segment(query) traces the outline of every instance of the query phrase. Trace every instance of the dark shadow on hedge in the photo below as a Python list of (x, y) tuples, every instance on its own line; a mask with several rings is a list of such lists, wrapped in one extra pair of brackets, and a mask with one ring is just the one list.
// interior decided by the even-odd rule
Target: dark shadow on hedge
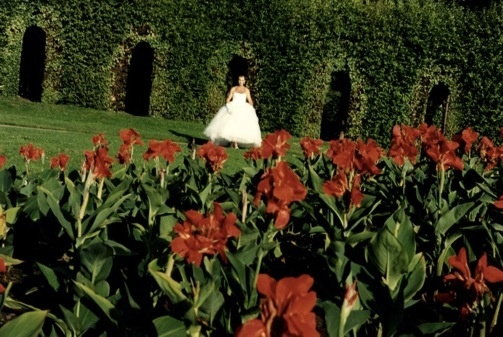
[(326, 98), (321, 121), (320, 138), (326, 141), (340, 138), (338, 137), (343, 136), (346, 131), (349, 107), (350, 95), (350, 80), (349, 73), (345, 71), (332, 72), (330, 87)]
[(450, 91), (448, 87), (443, 83), (439, 83), (432, 88), (429, 94), (428, 99), (425, 117), (425, 122), (429, 125), (434, 125), (439, 128), (445, 131), (446, 122), (449, 106), (449, 101)]
[(36, 26), (31, 26), (26, 29), (23, 40), (20, 64), (19, 81), (19, 88), (18, 95), (32, 101), (40, 102), (42, 97), (42, 84), (44, 75), (46, 54), (45, 52), (46, 42), (46, 34), (44, 30)]
[[(227, 74), (227, 82), (232, 86), (237, 85), (238, 77), (243, 76), (247, 77), (249, 68), (248, 64), (248, 60), (240, 56), (234, 55), (228, 65), (229, 70)], [(230, 86), (229, 89), (230, 91)]]
[(130, 63), (129, 68), (126, 86), (126, 90), (125, 111), (131, 114), (141, 116), (146, 116), (149, 114), (150, 102), (150, 97), (152, 89), (153, 75), (153, 67), (154, 51), (149, 43), (142, 41), (137, 44), (133, 50)]

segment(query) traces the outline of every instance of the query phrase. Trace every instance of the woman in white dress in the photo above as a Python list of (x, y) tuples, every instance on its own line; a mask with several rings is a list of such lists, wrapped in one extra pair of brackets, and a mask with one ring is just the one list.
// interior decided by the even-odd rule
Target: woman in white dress
[(222, 145), (230, 143), (231, 147), (238, 148), (238, 145), (252, 146), (257, 147), (261, 145), (262, 138), (258, 120), (249, 89), (244, 86), (246, 81), (244, 76), (238, 76), (238, 85), (231, 88), (227, 97), (226, 103), (217, 113), (203, 132), (214, 144)]

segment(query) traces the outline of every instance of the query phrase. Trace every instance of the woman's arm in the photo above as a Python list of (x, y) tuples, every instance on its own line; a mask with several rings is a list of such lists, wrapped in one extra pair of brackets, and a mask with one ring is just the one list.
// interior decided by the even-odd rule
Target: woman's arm
[(227, 103), (231, 102), (233, 94), (235, 90), (235, 87), (232, 87), (226, 99), (226, 103)]
[(251, 97), (250, 91), (248, 88), (246, 91), (247, 97), (247, 99), (250, 105), (253, 106), (254, 104), (254, 103)]

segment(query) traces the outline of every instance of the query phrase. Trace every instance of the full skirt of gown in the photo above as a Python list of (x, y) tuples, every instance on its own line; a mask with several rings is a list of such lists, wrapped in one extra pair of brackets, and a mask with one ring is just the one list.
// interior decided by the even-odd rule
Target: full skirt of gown
[(226, 145), (231, 142), (235, 142), (240, 145), (251, 146), (257, 147), (261, 145), (262, 139), (257, 115), (253, 106), (248, 103), (241, 100), (234, 100), (221, 107), (204, 131), (204, 135), (208, 137), (213, 142), (218, 145)]

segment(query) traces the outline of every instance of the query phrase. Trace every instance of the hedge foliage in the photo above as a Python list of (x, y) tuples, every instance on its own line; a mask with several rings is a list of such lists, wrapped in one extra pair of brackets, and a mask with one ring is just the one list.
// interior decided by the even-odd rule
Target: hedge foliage
[(456, 2), (427, 0), (366, 1), (362, 0), (266, 0), (244, 1), (220, 0), (205, 1), (185, 0), (170, 1), (108, 0), (14, 0), (0, 2), (0, 76), (1, 94), (26, 96), (20, 88), (20, 75), (26, 64), (21, 61), (21, 55), (30, 51), (30, 44), (22, 42), (32, 30), (45, 44), (42, 93), (27, 98), (53, 103), (74, 104), (102, 109), (124, 110), (128, 112), (191, 121), (208, 122), (224, 101), (226, 93), (238, 73), (246, 73), (263, 130), (270, 131), (283, 128), (295, 135), (308, 135), (330, 139), (338, 137), (341, 130), (349, 137), (373, 138), (385, 144), (393, 124), (416, 125), (423, 121), (435, 124), (451, 134), (469, 126), (490, 137), (497, 135), (501, 126), (503, 62), (502, 46), (503, 6), (497, 2), (486, 8), (464, 7)]

